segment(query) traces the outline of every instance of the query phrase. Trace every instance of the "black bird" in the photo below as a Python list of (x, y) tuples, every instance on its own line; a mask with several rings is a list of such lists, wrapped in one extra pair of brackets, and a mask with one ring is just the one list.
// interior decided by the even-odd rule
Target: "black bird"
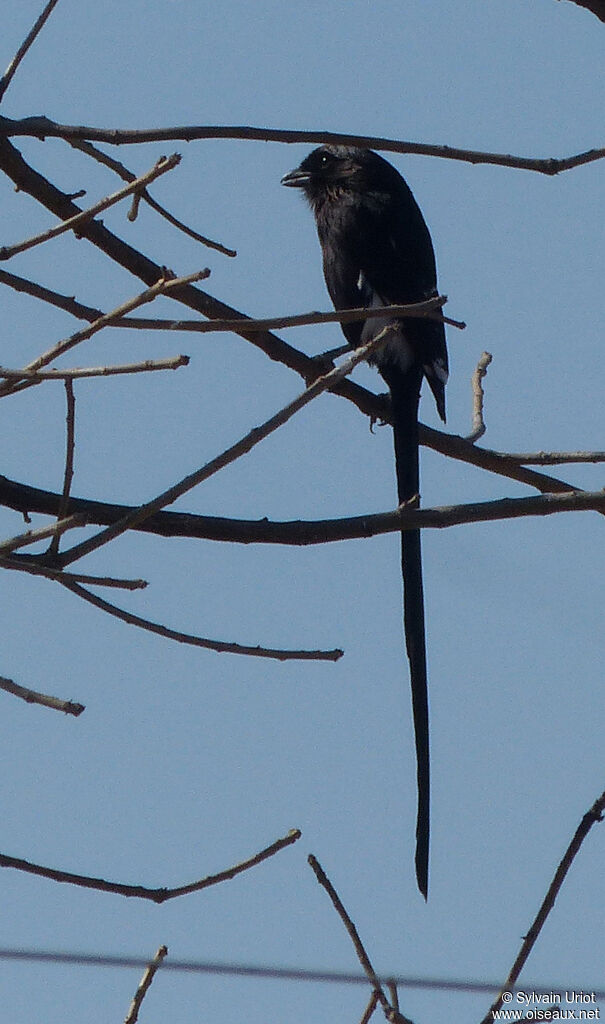
[[(373, 307), (422, 301), (437, 294), (436, 264), (430, 233), (409, 186), (394, 167), (373, 151), (348, 146), (323, 146), (311, 152), (296, 169), (283, 177), (282, 184), (302, 189), (314, 213), (323, 256), (325, 282), (336, 310), (360, 306)], [(433, 393), (440, 417), (445, 421), (445, 385), (449, 374), (444, 326), (441, 322), (421, 319), (393, 319), (389, 316), (340, 325), (348, 342), (353, 349), (366, 343), (388, 324), (394, 326), (370, 361), (375, 364), (389, 388), (391, 397), (399, 503), (404, 503), (419, 493), (418, 408), (422, 381), (425, 376)], [(418, 806), (416, 836), (416, 875), (420, 891), (427, 899), (430, 816), (429, 730), (426, 652), (420, 530), (402, 532), (402, 567), (404, 598), (404, 629), (410, 670), (417, 762)]]

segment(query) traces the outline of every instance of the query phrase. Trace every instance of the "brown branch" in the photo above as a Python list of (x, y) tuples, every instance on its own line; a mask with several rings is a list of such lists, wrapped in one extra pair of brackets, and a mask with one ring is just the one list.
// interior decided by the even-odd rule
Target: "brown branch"
[(71, 548), (60, 557), (60, 565), (65, 566), (101, 547), (183, 495), (253, 449), (259, 443), (289, 420), (314, 399), (337, 384), (354, 369), (357, 364), (366, 359), (383, 343), (392, 327), (388, 325), (367, 343), (355, 350), (342, 365), (319, 377), (297, 397), (258, 427), (254, 428), (233, 445), (212, 460), (188, 475), (153, 499), (133, 511), (120, 520), (86, 541)]
[(605, 462), (605, 451), (548, 452), (543, 452), (529, 453), (498, 453), (523, 465), (532, 465), (587, 464), (596, 464)]
[(547, 918), (554, 905), (567, 874), (584, 840), (595, 823), (602, 821), (605, 808), (605, 792), (603, 792), (593, 805), (584, 815), (558, 867), (538, 912), (528, 932), (500, 993), (481, 1022), (481, 1024), (491, 1024), (495, 1018), (495, 1013), (502, 1005), (504, 993), (513, 989)]
[[(304, 380), (313, 379), (317, 372), (317, 362), (269, 331), (246, 332), (246, 316), (192, 285), (184, 285), (172, 294), (173, 298), (210, 319), (241, 319), (242, 326), (234, 332), (256, 346), (270, 358), (297, 372)], [(448, 434), (420, 425), (420, 442), (441, 453), (536, 488), (542, 492), (575, 490), (572, 486), (553, 477), (530, 470), (501, 454), (481, 449), (458, 436)], [(69, 197), (27, 164), (21, 155), (9, 141), (0, 137), (0, 167), (20, 190), (30, 195), (63, 220), (78, 210)], [(83, 226), (81, 234), (113, 260), (149, 285), (153, 285), (162, 275), (162, 268), (113, 234), (101, 223), (94, 221)], [(365, 414), (373, 418), (390, 419), (390, 408), (383, 398), (375, 395), (349, 380), (344, 380), (332, 390), (354, 404)]]
[(161, 965), (168, 952), (168, 948), (163, 944), (158, 949), (153, 960), (147, 967), (140, 982), (125, 1019), (124, 1024), (136, 1024), (142, 1002), (151, 984), (158, 969)]
[(231, 139), (267, 142), (348, 145), (388, 152), (429, 156), (479, 164), (488, 164), (532, 171), (552, 175), (605, 157), (605, 146), (562, 158), (531, 158), (491, 152), (469, 150), (452, 146), (418, 143), (375, 136), (346, 134), (319, 130), (307, 131), (240, 126), (181, 126), (156, 129), (106, 129), (87, 126), (61, 125), (44, 116), (35, 116), (17, 120), (0, 117), (0, 136), (9, 137), (61, 138), (70, 141), (74, 139), (108, 143), (112, 145), (139, 144), (153, 142)]
[[(154, 300), (159, 294), (168, 294), (173, 287), (180, 287), (182, 283), (206, 278), (211, 273), (208, 269), (180, 278), (170, 278), (164, 268), (155, 282), (143, 292), (121, 304), (109, 313), (102, 315), (87, 327), (58, 342), (48, 350), (22, 368), (29, 373), (36, 373), (46, 365), (111, 324), (113, 319)], [(13, 384), (9, 383), (0, 386), (0, 397), (26, 388), (39, 382), (24, 380)]]
[(72, 873), (31, 863), (22, 859), (0, 854), (0, 867), (12, 868), (59, 882), (71, 884), (104, 892), (109, 892), (128, 897), (147, 899), (159, 904), (176, 897), (196, 892), (230, 879), (259, 864), (300, 839), (301, 833), (298, 829), (292, 829), (283, 837), (250, 858), (216, 874), (182, 886), (173, 888), (148, 888), (141, 885), (130, 885)]
[(374, 990), (371, 996), (365, 1011), (361, 1019), (360, 1024), (368, 1024), (378, 1004), (378, 997), (376, 991)]
[(69, 369), (33, 370), (24, 369), (20, 370), (0, 367), (0, 379), (13, 380), (30, 380), (34, 381), (53, 380), (63, 381), (67, 383), (75, 379), (133, 374), (169, 370), (174, 370), (189, 364), (190, 356), (181, 354), (159, 360), (148, 360), (136, 363), (91, 367), (78, 367)]
[[(237, 252), (225, 246), (202, 235), (179, 220), (151, 197), (146, 188), (135, 194), (134, 201), (143, 200), (177, 229), (207, 247), (233, 258), (237, 256)], [(92, 145), (84, 141), (68, 140), (72, 147), (81, 151), (113, 171), (125, 181), (132, 181), (137, 177), (121, 163)], [(136, 213), (127, 215), (129, 220), (135, 220)]]
[(409, 1019), (405, 1017), (389, 1003), (355, 926), (332, 884), (315, 856), (311, 854), (308, 857), (308, 862), (314, 873), (319, 884), (325, 889), (351, 940), (360, 963), (368, 979), (388, 1021), (397, 1021), (397, 1024), (414, 1024)]
[[(386, 512), (352, 517), (310, 521), (243, 520), (176, 512), (160, 511), (130, 528), (166, 537), (176, 536), (233, 543), (251, 543), (305, 546), (363, 538), (409, 529), (442, 529), (470, 523), (488, 522), (577, 511), (594, 511), (605, 513), (605, 491), (588, 492), (571, 490), (560, 494), (549, 493), (522, 498), (507, 498), (465, 504), (417, 509), (406, 507)], [(60, 498), (57, 494), (14, 482), (0, 475), (0, 504), (22, 513), (28, 512), (55, 515)], [(137, 511), (139, 506), (116, 505), (72, 496), (69, 505), (69, 512), (82, 514), (89, 523), (112, 525)]]
[(200, 637), (174, 630), (131, 613), (108, 602), (79, 585), (73, 578), (58, 572), (53, 578), (75, 594), (95, 607), (131, 625), (181, 643), (219, 652), (266, 658), (281, 661), (296, 660), (311, 661), (338, 661), (344, 652), (340, 649), (326, 650), (287, 650), (243, 645), (232, 642), (219, 641)]
[(22, 686), (7, 678), (0, 676), (0, 689), (12, 694), (22, 699), (28, 703), (33, 703), (66, 713), (77, 717), (85, 710), (85, 706), (79, 703), (65, 700), (41, 693)]
[[(66, 449), (63, 487), (58, 515), (59, 520), (64, 518), (68, 506), (74, 470), (75, 436), (75, 397), (72, 380), (64, 380), (66, 399)], [(59, 550), (60, 536), (56, 531), (48, 548), (48, 556), (50, 560), (55, 560)]]
[(134, 590), (145, 589), (148, 585), (146, 581), (141, 579), (120, 579), (82, 574), (66, 573), (51, 566), (43, 564), (43, 560), (49, 555), (34, 556), (24, 555), (14, 555), (10, 558), (0, 557), (0, 569), (17, 570), (52, 580), (62, 582), (66, 585), (70, 582), (81, 584), (128, 590)]
[(25, 251), (56, 237), (69, 230), (79, 231), (80, 227), (92, 219), (99, 213), (104, 211), (145, 185), (177, 166), (181, 158), (179, 154), (173, 154), (170, 158), (163, 157), (147, 172), (122, 189), (98, 202), (85, 210), (80, 211), (58, 225), (28, 239), (10, 246), (0, 246), (0, 260), (6, 260), (17, 254)]
[(65, 517), (61, 516), (56, 523), (34, 530), (29, 530), (0, 543), (0, 556), (4, 556), (22, 547), (50, 538), (58, 537), (67, 530), (80, 527), (86, 524), (86, 517), (80, 514), (73, 514)]
[(11, 61), (0, 81), (0, 103), (17, 70), (19, 65), (30, 48), (50, 15), (57, 4), (59, 0), (48, 0), (47, 4)]
[(484, 394), (482, 382), (487, 373), (487, 369), (492, 361), (492, 355), (487, 352), (483, 352), (474, 371), (471, 384), (473, 400), (473, 412), (471, 433), (465, 439), (472, 443), (476, 442), (484, 434), (486, 430), (483, 413), (484, 401)]

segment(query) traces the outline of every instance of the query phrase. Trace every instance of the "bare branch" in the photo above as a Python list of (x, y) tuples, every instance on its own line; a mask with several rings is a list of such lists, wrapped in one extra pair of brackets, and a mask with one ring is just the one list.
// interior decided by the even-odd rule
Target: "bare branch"
[[(58, 516), (59, 520), (66, 516), (74, 470), (75, 436), (75, 398), (72, 380), (64, 380), (66, 399), (66, 450), (63, 488)], [(48, 549), (48, 557), (52, 560), (56, 559), (59, 550), (60, 536), (56, 531)]]
[(361, 1019), (360, 1024), (369, 1024), (369, 1022), (374, 1013), (378, 1003), (378, 997), (375, 989), (371, 996), (365, 1011)]
[(81, 527), (86, 524), (86, 517), (81, 514), (73, 514), (64, 518), (60, 518), (56, 523), (20, 534), (0, 543), (0, 555), (6, 555), (22, 547), (50, 538), (58, 537), (67, 530), (74, 528)]
[(143, 1000), (151, 984), (158, 969), (161, 965), (168, 952), (168, 948), (163, 944), (157, 951), (153, 960), (146, 969), (138, 987), (124, 1022), (124, 1024), (136, 1024), (140, 1008)]
[(386, 1018), (390, 1021), (396, 1021), (400, 1024), (414, 1024), (409, 1019), (405, 1017), (389, 1003), (383, 990), (355, 926), (332, 884), (326, 875), (322, 867), (314, 855), (310, 854), (308, 858), (308, 862), (314, 873), (319, 884), (325, 889), (351, 940), (360, 963), (384, 1012)]
[(314, 661), (337, 661), (344, 653), (341, 649), (327, 650), (286, 650), (243, 645), (232, 642), (217, 641), (180, 632), (143, 618), (110, 603), (80, 586), (70, 575), (57, 572), (53, 578), (75, 594), (94, 606), (120, 620), (166, 638), (189, 645), (200, 647), (220, 653), (227, 653), (266, 658), (281, 661), (295, 660)]
[[(151, 197), (146, 188), (135, 194), (135, 201), (142, 199), (157, 212), (180, 231), (209, 248), (233, 258), (237, 256), (237, 252), (200, 234), (196, 231), (179, 220)], [(92, 145), (84, 141), (68, 140), (71, 145), (115, 172), (124, 180), (133, 181), (136, 176), (121, 163)], [(129, 220), (135, 220), (136, 212), (135, 215), (129, 214)]]
[(0, 867), (12, 868), (56, 881), (105, 892), (109, 892), (128, 897), (147, 899), (159, 904), (176, 897), (192, 893), (233, 878), (247, 870), (261, 863), (295, 842), (302, 836), (298, 829), (292, 829), (283, 837), (250, 858), (232, 867), (194, 882), (175, 888), (149, 888), (139, 885), (130, 885), (72, 873), (42, 866), (0, 853)]
[(178, 165), (181, 159), (180, 155), (174, 153), (170, 158), (162, 157), (150, 170), (127, 186), (93, 205), (69, 218), (62, 223), (22, 242), (9, 246), (0, 246), (0, 260), (6, 260), (17, 254), (43, 243), (69, 230), (78, 231), (81, 226), (91, 220), (99, 213), (118, 203), (119, 201)]
[(106, 544), (175, 500), (248, 452), (268, 436), (287, 422), (310, 402), (325, 391), (336, 385), (353, 370), (358, 363), (368, 358), (383, 342), (392, 329), (392, 325), (388, 325), (366, 344), (360, 347), (340, 366), (319, 377), (299, 396), (218, 456), (181, 480), (150, 501), (142, 505), (119, 521), (88, 540), (70, 549), (61, 556), (61, 565), (65, 566)]
[(578, 451), (574, 452), (546, 452), (524, 453), (500, 453), (506, 458), (516, 461), (520, 464), (525, 465), (535, 464), (540, 465), (577, 464), (595, 464), (605, 462), (605, 451)]
[(471, 433), (467, 435), (466, 440), (473, 443), (479, 439), (485, 433), (486, 429), (483, 416), (484, 394), (482, 384), (482, 380), (486, 376), (488, 367), (492, 361), (492, 355), (487, 352), (483, 352), (472, 377), (473, 415)]
[(48, 0), (47, 4), (10, 63), (0, 81), (0, 102), (1, 102), (8, 87), (19, 65), (30, 48), (50, 15), (57, 4), (59, 0)]
[(22, 699), (28, 703), (34, 703), (78, 717), (85, 709), (85, 705), (47, 695), (22, 686), (7, 678), (0, 676), (0, 689), (12, 694)]
[(553, 907), (568, 872), (584, 840), (595, 823), (602, 822), (605, 809), (605, 792), (603, 792), (583, 817), (560, 863), (533, 923), (524, 938), (520, 951), (498, 996), (481, 1022), (481, 1024), (492, 1024), (496, 1013), (502, 1005), (504, 993), (513, 989), (546, 920)]
[(63, 381), (67, 383), (75, 379), (131, 374), (168, 370), (174, 370), (189, 364), (190, 356), (181, 354), (159, 360), (147, 360), (143, 362), (105, 366), (76, 368), (62, 370), (56, 369), (46, 370), (16, 370), (0, 367), (0, 379), (15, 380), (30, 380), (34, 381), (53, 380)]
[[(568, 512), (591, 511), (605, 513), (605, 492), (601, 490), (593, 492), (572, 490), (558, 494), (549, 493), (522, 498), (507, 498), (449, 506), (414, 508), (408, 506), (381, 513), (324, 520), (272, 521), (268, 519), (248, 520), (163, 511), (157, 512), (130, 528), (166, 537), (178, 536), (232, 543), (275, 544), (301, 546), (322, 544), (368, 537), (409, 529), (442, 529), (470, 523), (495, 521)], [(56, 513), (59, 501), (58, 494), (13, 482), (0, 475), (0, 504), (19, 512), (33, 512), (52, 515)], [(68, 510), (84, 515), (88, 523), (112, 525), (136, 512), (140, 506), (119, 505), (71, 497)]]
[(490, 164), (552, 175), (605, 157), (605, 146), (562, 158), (532, 158), (482, 151), (477, 151), (444, 145), (427, 144), (365, 135), (354, 135), (316, 130), (307, 131), (241, 126), (181, 126), (156, 129), (107, 129), (84, 126), (61, 125), (42, 115), (16, 120), (0, 117), (0, 136), (9, 137), (61, 138), (67, 141), (82, 140), (108, 143), (112, 145), (139, 144), (153, 142), (231, 139), (267, 142), (348, 145), (388, 152), (429, 156), (478, 164)]
[[(109, 313), (104, 314), (87, 327), (58, 342), (50, 349), (26, 365), (23, 369), (27, 372), (37, 373), (38, 370), (108, 326), (114, 318), (120, 317), (128, 312), (154, 300), (159, 294), (168, 294), (173, 286), (180, 287), (183, 283), (203, 279), (209, 276), (210, 271), (206, 269), (195, 274), (179, 278), (171, 278), (167, 276), (165, 270), (154, 284), (141, 293), (125, 302)], [(8, 383), (0, 386), (0, 397), (28, 387), (38, 382), (25, 380), (14, 384)]]
[(145, 589), (148, 585), (146, 581), (141, 579), (120, 579), (81, 574), (66, 573), (51, 566), (43, 564), (43, 559), (49, 555), (42, 555), (39, 560), (33, 556), (23, 555), (14, 555), (10, 558), (0, 557), (0, 569), (16, 570), (66, 584), (70, 583), (100, 586), (116, 589), (133, 590)]

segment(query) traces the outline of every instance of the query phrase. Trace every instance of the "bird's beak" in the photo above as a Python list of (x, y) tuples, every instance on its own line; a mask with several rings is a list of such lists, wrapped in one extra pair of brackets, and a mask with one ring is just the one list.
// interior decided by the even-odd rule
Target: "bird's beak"
[(305, 171), (300, 168), (296, 168), (282, 177), (281, 182), (282, 185), (290, 187), (304, 187), (310, 180), (310, 175)]

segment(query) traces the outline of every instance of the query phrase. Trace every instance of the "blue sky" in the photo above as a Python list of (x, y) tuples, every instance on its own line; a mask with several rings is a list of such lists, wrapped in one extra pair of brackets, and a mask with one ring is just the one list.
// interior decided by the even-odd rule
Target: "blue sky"
[[(431, 889), (427, 906), (417, 894), (413, 871), (414, 767), (396, 535), (305, 549), (225, 545), (131, 535), (83, 561), (81, 571), (147, 578), (148, 590), (116, 598), (138, 614), (199, 635), (281, 647), (344, 647), (338, 664), (271, 663), (200, 651), (127, 628), (45, 581), (5, 572), (2, 674), (26, 686), (83, 702), (87, 711), (75, 720), (3, 695), (2, 853), (77, 872), (146, 885), (177, 885), (223, 869), (298, 826), (304, 835), (294, 847), (235, 880), (159, 907), (3, 870), (1, 945), (150, 955), (164, 942), (173, 957), (356, 970), (351, 943), (305, 861), (313, 851), (340, 892), (380, 973), (503, 980), (577, 823), (603, 789), (603, 522), (595, 512), (426, 532), (424, 550), (430, 674), (433, 778)], [(603, 144), (602, 87), (603, 25), (572, 3), (469, 0), (463, 5), (412, 0), (200, 5), (179, 0), (161, 4), (61, 1), (4, 98), (3, 113), (108, 127), (239, 124), (363, 133), (533, 156), (562, 156)], [(432, 231), (448, 313), (467, 322), (466, 332), (449, 331), (448, 430), (470, 430), (470, 375), (484, 348), (494, 355), (486, 386), (487, 446), (507, 451), (603, 449), (603, 167), (598, 162), (552, 178), (516, 170), (410, 156), (392, 158), (411, 185)], [(96, 336), (62, 365), (128, 362), (186, 351), (192, 364), (175, 373), (77, 383), (76, 495), (133, 503), (145, 501), (237, 439), (301, 391), (301, 380), (235, 336), (113, 331)], [(329, 309), (310, 211), (278, 182), (309, 147), (221, 141), (120, 148), (116, 156), (142, 173), (164, 152), (180, 151), (184, 161), (152, 189), (174, 214), (239, 251), (233, 261), (179, 235), (147, 209), (130, 225), (124, 204), (103, 215), (110, 229), (179, 274), (210, 266), (209, 292), (252, 316)], [(392, 441), (388, 428), (374, 430), (350, 403), (325, 395), (254, 451), (176, 504), (182, 510), (246, 518), (309, 519), (387, 510), (395, 505)], [(170, 976), (157, 978), (143, 1006), (141, 1020), (359, 1020), (369, 995), (363, 988)], [(596, 827), (581, 851), (522, 978), (566, 989), (602, 985), (605, 892), (602, 830)], [(11, 1024), (123, 1020), (141, 972), (4, 964), (0, 969), (0, 999)], [(4, 475), (41, 487), (61, 489), (64, 454), (64, 389), (52, 382), (1, 402)], [(5, 268), (107, 310), (136, 293), (141, 285), (82, 241), (66, 235), (9, 261)], [(4, 364), (17, 367), (78, 326), (67, 315), (3, 289)], [(422, 451), (422, 503), (436, 505), (532, 493), (527, 488)], [(115, 177), (59, 141), (20, 140), (24, 156), (67, 192), (86, 187), (90, 202), (118, 188)], [(481, 1019), (487, 998), (412, 990), (401, 994), (402, 1010), (417, 1023)], [(1, 243), (9, 244), (54, 223), (51, 216), (5, 181), (0, 191)], [(41, 3), (24, 0), (4, 18), (4, 66), (38, 15)], [(282, 335), (310, 354), (342, 343), (333, 326), (297, 328)], [(572, 467), (552, 471), (590, 490), (603, 486), (601, 467)], [(23, 529), (18, 515), (0, 510), (3, 537)], [(380, 392), (377, 376), (365, 367), (354, 378)], [(424, 397), (421, 418), (437, 427), (431, 399)], [(157, 315), (183, 315), (165, 299)]]

